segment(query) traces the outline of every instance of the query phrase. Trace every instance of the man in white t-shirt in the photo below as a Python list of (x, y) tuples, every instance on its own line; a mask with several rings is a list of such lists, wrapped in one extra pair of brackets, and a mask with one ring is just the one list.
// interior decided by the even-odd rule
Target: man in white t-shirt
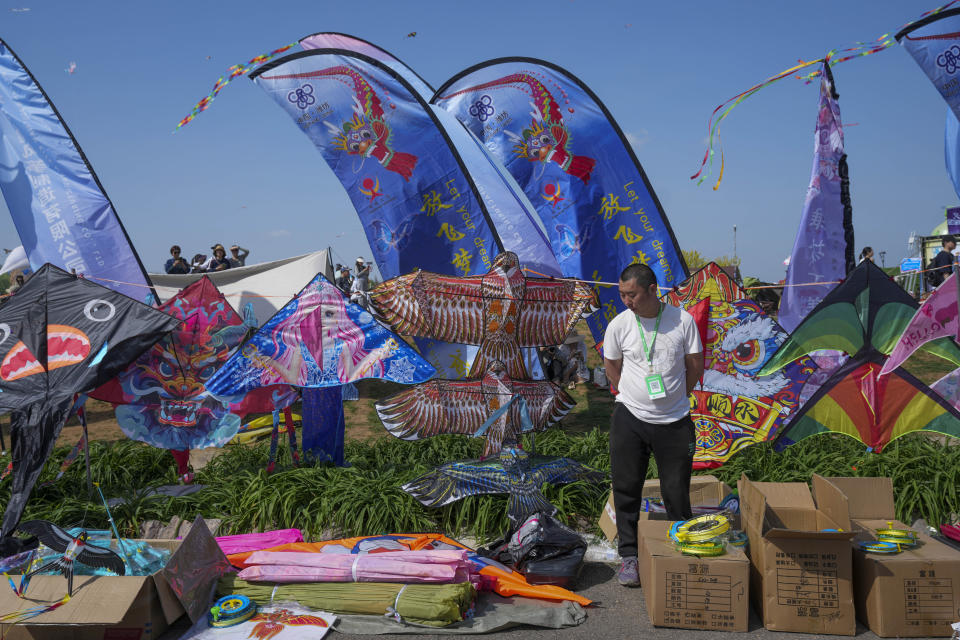
[(703, 372), (703, 349), (694, 320), (686, 311), (659, 301), (656, 275), (647, 265), (633, 264), (622, 271), (618, 291), (627, 309), (610, 321), (604, 336), (603, 351), (606, 377), (618, 392), (610, 430), (610, 455), (619, 552), (623, 562), (617, 579), (623, 586), (639, 586), (637, 562), (637, 522), (642, 503), (642, 492), (651, 452), (656, 459), (664, 505), (670, 520), (685, 520), (691, 517), (689, 488), (695, 443), (695, 435), (688, 397)]

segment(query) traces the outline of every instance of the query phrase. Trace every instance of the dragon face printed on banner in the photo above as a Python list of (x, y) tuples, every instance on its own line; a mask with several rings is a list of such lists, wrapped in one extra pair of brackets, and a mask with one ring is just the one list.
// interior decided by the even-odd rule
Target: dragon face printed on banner
[(555, 163), (566, 173), (580, 179), (584, 184), (588, 183), (596, 162), (593, 158), (573, 154), (571, 148), (571, 138), (569, 130), (564, 123), (561, 109), (556, 99), (532, 71), (512, 74), (502, 78), (471, 87), (440, 97), (440, 102), (458, 95), (509, 86), (525, 86), (533, 107), (531, 124), (519, 135), (508, 131), (504, 132), (514, 141), (514, 152), (518, 157), (539, 163)]
[(691, 395), (691, 415), (697, 430), (697, 448), (694, 459), (694, 468), (710, 468), (720, 466), (743, 447), (775, 438), (781, 423), (797, 409), (800, 392), (808, 377), (817, 369), (810, 357), (801, 359), (773, 375), (759, 376), (759, 372), (787, 338), (787, 333), (754, 302), (746, 298), (746, 292), (715, 263), (709, 263), (664, 297), (670, 303), (689, 309), (705, 298), (709, 298), (710, 311), (704, 342), (704, 376)]
[[(345, 83), (353, 89), (353, 114), (338, 127), (324, 120), (333, 137), (334, 146), (342, 152), (362, 159), (373, 158), (385, 169), (397, 173), (409, 182), (418, 160), (417, 156), (394, 150), (391, 145), (391, 129), (384, 117), (385, 113), (379, 97), (365, 78), (355, 70), (341, 65), (313, 72), (287, 75), (262, 75), (265, 80), (288, 79), (317, 79), (324, 78)], [(305, 109), (316, 102), (313, 85), (306, 83), (290, 95), (289, 99)]]
[(181, 327), (156, 344), (116, 378), (93, 393), (93, 397), (115, 403), (118, 423), (128, 437), (159, 447), (177, 450), (221, 446), (236, 434), (243, 416), (249, 411), (269, 412), (276, 406), (285, 406), (297, 399), (295, 392), (288, 387), (275, 387), (267, 392), (249, 396), (217, 397), (208, 392), (204, 384), (238, 347), (256, 322), (249, 317), (243, 321), (209, 279), (204, 276), (169, 300), (160, 308), (183, 322)]

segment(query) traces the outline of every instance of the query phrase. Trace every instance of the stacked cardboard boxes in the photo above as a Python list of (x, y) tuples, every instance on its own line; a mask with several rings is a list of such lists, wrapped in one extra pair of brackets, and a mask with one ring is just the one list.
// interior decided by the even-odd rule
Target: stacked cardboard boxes
[[(879, 637), (950, 637), (953, 631), (951, 624), (960, 619), (960, 552), (920, 533), (918, 547), (890, 555), (867, 553), (855, 545), (853, 551), (853, 586), (857, 617)], [(834, 520), (843, 522), (856, 533), (855, 542), (876, 540), (875, 531), (891, 527), (904, 530), (909, 527), (895, 519), (893, 484), (889, 478), (826, 478), (815, 475), (811, 481), (818, 504), (824, 504)]]

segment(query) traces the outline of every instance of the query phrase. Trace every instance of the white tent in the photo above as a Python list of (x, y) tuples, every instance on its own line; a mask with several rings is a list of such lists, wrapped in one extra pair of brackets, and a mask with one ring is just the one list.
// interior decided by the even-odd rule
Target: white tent
[(7, 255), (0, 270), (0, 275), (19, 269), (24, 268), (29, 266), (29, 262), (23, 246), (18, 246)]
[(202, 274), (148, 274), (162, 303), (187, 286), (205, 275), (213, 282), (235, 310), (242, 314), (243, 307), (248, 303), (252, 303), (258, 323), (262, 324), (295, 296), (317, 273), (322, 273), (329, 281), (334, 282), (333, 266), (329, 248), (313, 253), (275, 261)]

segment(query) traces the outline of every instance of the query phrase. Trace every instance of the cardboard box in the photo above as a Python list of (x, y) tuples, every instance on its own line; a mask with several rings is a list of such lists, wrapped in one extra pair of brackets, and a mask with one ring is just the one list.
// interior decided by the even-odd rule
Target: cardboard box
[[(691, 505), (698, 506), (718, 506), (723, 499), (732, 492), (728, 485), (712, 475), (699, 475), (691, 477), (690, 492)], [(608, 540), (612, 542), (617, 536), (615, 511), (612, 491), (605, 505), (598, 524)], [(650, 498), (661, 498), (659, 479), (649, 479), (645, 482), (641, 497)], [(655, 520), (667, 520), (666, 513), (640, 511), (638, 521)]]
[[(815, 501), (806, 483), (774, 483), (752, 482), (743, 475), (738, 483), (742, 523), (749, 538), (749, 552), (751, 563), (750, 592), (766, 629), (770, 630), (843, 635), (855, 635), (856, 624), (853, 600), (851, 531), (828, 532), (823, 530), (841, 528)], [(839, 506), (831, 505), (833, 511), (839, 510)]]
[[(853, 554), (853, 586), (857, 617), (879, 637), (950, 637), (953, 631), (951, 624), (960, 618), (960, 552), (923, 534), (919, 534), (920, 546), (894, 555), (867, 554), (854, 545)], [(892, 481), (888, 478), (826, 478), (814, 475), (812, 482), (815, 496), (819, 504), (823, 497), (831, 496), (823, 502), (840, 508), (830, 516), (837, 521), (848, 519), (849, 525), (856, 533), (855, 542), (876, 540), (875, 530), (889, 527), (890, 521), (896, 529), (910, 529), (906, 525), (896, 520)]]
[[(184, 614), (184, 610), (164, 578), (158, 572), (149, 576), (75, 576), (73, 597), (63, 606), (12, 627), (5, 637), (14, 640), (26, 639), (41, 640), (138, 640), (158, 637), (166, 628)], [(26, 599), (20, 599), (9, 589), (0, 590), (0, 612), (11, 612), (56, 601), (64, 596), (67, 586), (67, 580), (61, 575), (38, 575), (31, 578)], [(151, 545), (176, 551), (181, 541), (161, 540), (148, 540)]]
[(667, 537), (671, 521), (650, 520), (638, 523), (640, 576), (649, 619), (656, 626), (722, 631), (747, 632), (749, 617), (748, 590), (749, 583), (749, 560), (740, 549), (732, 548), (726, 555), (715, 557), (698, 557), (683, 555)]
[[(230, 566), (207, 528), (199, 518), (184, 540), (146, 540), (154, 547), (169, 549), (173, 552), (165, 568), (148, 576), (74, 576), (73, 597), (63, 606), (6, 629), (5, 640), (149, 640), (159, 638), (165, 629), (187, 612), (195, 622), (197, 613), (207, 607), (217, 578)], [(9, 589), (0, 589), (0, 613), (6, 613), (59, 600), (65, 593), (68, 584), (62, 575), (38, 575), (31, 578), (26, 599), (20, 599)]]

